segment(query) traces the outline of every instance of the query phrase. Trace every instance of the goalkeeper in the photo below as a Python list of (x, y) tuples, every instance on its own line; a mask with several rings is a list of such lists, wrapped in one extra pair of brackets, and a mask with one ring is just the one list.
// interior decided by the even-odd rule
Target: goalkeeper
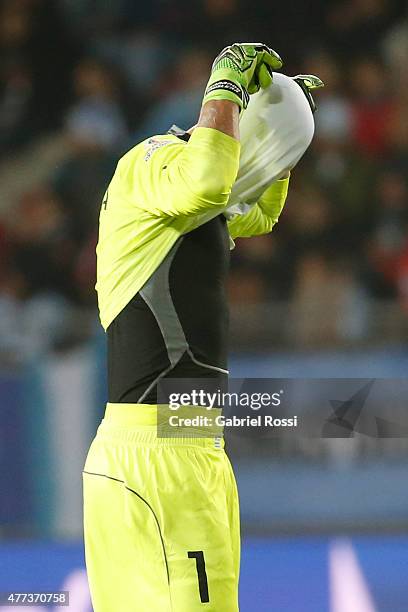
[[(94, 612), (160, 612), (237, 612), (240, 547), (238, 495), (235, 480), (221, 440), (210, 437), (161, 438), (157, 436), (157, 383), (164, 378), (223, 378), (227, 376), (228, 311), (225, 288), (232, 237), (256, 235), (270, 231), (285, 203), (289, 171), (311, 140), (310, 129), (296, 146), (289, 145), (292, 161), (271, 147), (278, 157), (270, 160), (269, 131), (273, 130), (264, 116), (268, 106), (281, 104), (261, 94), (252, 114), (248, 98), (260, 90), (270, 91), (274, 73), (283, 64), (278, 54), (263, 44), (241, 43), (225, 48), (214, 62), (197, 125), (187, 132), (174, 128), (167, 134), (152, 137), (132, 148), (120, 161), (102, 202), (97, 253), (97, 289), (101, 322), (107, 334), (108, 358), (108, 402), (104, 418), (88, 454), (84, 471), (84, 529), (87, 568)], [(300, 76), (298, 82), (285, 77), (310, 112), (308, 96), (311, 81)], [(240, 168), (240, 116), (243, 132), (249, 143), (242, 151), (243, 172)], [(259, 130), (254, 130), (259, 157), (253, 154), (250, 135), (259, 117)], [(284, 81), (279, 99), (291, 108)], [(232, 189), (240, 182), (242, 195)], [(286, 163), (285, 168), (277, 167), (277, 159)]]

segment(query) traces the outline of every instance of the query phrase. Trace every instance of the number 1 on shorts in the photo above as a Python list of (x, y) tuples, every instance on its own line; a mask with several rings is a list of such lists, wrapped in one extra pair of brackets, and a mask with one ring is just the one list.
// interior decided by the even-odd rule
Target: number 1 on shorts
[(188, 551), (188, 558), (195, 558), (199, 589), (201, 603), (208, 603), (209, 601), (208, 583), (206, 570), (205, 566), (205, 562), (204, 555), (203, 551)]

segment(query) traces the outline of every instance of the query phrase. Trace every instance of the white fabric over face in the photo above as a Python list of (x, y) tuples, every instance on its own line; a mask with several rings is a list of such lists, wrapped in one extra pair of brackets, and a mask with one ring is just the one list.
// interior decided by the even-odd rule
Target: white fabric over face
[(310, 145), (314, 134), (314, 119), (309, 103), (300, 86), (288, 76), (274, 72), (274, 81), (270, 87), (251, 96), (249, 104), (240, 121), (241, 153), (238, 176), (233, 188), (225, 216), (245, 213), (251, 205), (255, 204), (267, 187), (280, 178), (289, 170), (293, 169)]

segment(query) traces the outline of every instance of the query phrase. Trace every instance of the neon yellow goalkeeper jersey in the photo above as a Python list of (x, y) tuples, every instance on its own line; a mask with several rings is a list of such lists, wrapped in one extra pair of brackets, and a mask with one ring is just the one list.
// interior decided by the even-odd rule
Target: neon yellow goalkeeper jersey
[[(198, 127), (187, 141), (174, 134), (159, 135), (148, 139), (135, 146), (120, 159), (101, 205), (97, 251), (97, 281), (96, 285), (101, 323), (106, 330), (111, 323), (148, 280), (175, 244), (179, 237), (193, 230), (226, 210), (230, 193), (238, 172), (240, 149), (240, 142), (215, 129)], [(280, 181), (274, 184), (273, 193), (246, 212), (240, 211), (236, 214), (226, 215), (231, 237), (249, 236), (268, 232), (276, 221), (286, 197), (287, 181)]]

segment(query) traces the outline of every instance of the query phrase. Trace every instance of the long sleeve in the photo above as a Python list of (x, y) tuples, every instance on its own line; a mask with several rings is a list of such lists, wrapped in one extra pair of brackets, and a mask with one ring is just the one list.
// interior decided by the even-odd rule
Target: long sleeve
[[(156, 216), (165, 216), (194, 215), (216, 209), (222, 210), (227, 204), (238, 170), (240, 150), (240, 143), (231, 137), (215, 129), (200, 127), (195, 129), (187, 144), (176, 140), (174, 136), (158, 136), (145, 142), (145, 153), (143, 157), (139, 155), (131, 168), (124, 166), (121, 172), (131, 174), (135, 203), (151, 215)], [(152, 149), (149, 154), (149, 145)]]
[(249, 237), (269, 233), (277, 222), (284, 206), (288, 192), (289, 182), (289, 177), (284, 179), (277, 181), (268, 187), (259, 200), (247, 213), (240, 215), (238, 214), (228, 221), (228, 226), (230, 234), (233, 239), (239, 237)]

